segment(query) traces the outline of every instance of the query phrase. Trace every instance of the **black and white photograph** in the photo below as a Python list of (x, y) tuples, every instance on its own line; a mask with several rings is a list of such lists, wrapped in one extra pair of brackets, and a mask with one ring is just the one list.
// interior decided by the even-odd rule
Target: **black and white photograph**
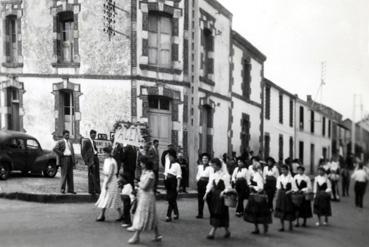
[(312, 247), (365, 247), (369, 242), (369, 148), (369, 0), (0, 0), (0, 157), (0, 247), (27, 247), (174, 246), (178, 247), (199, 246)]

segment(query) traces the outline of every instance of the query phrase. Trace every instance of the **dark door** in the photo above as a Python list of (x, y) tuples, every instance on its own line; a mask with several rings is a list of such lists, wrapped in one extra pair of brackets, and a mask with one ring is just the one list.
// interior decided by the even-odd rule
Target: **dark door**
[(9, 150), (7, 152), (13, 162), (13, 169), (16, 170), (27, 170), (26, 159), (27, 161), (27, 156), (26, 152), (25, 143), (23, 139), (14, 138), (9, 141), (7, 149)]
[(27, 154), (27, 165), (31, 171), (40, 171), (44, 169), (44, 164), (36, 163), (37, 157), (41, 155), (41, 149), (39, 144), (37, 140), (33, 139), (28, 139), (26, 140)]

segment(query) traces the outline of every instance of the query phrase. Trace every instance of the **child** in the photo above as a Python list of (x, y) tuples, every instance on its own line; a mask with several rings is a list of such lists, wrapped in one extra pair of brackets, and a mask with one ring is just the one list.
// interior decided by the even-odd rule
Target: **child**
[(122, 175), (120, 181), (119, 180), (120, 186), (120, 188), (122, 188), (121, 194), (121, 198), (123, 202), (124, 208), (122, 220), (122, 227), (126, 227), (124, 228), (131, 226), (131, 214), (130, 216), (131, 205), (135, 198), (134, 194), (134, 191), (131, 184), (129, 183), (126, 175)]

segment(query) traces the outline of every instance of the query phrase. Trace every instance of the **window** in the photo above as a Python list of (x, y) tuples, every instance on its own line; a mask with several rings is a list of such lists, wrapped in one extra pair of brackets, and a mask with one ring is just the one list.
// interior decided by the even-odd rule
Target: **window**
[(279, 94), (279, 123), (283, 124), (283, 94)]
[(159, 67), (170, 68), (172, 63), (171, 62), (171, 56), (172, 34), (172, 19), (171, 17), (153, 12), (149, 12), (149, 17), (148, 43), (149, 55), (148, 53), (149, 64), (159, 66)]
[(289, 106), (289, 121), (290, 119), (289, 123), (290, 127), (293, 127), (293, 101), (294, 100), (290, 99)]
[(19, 89), (14, 87), (10, 87), (6, 88), (6, 105), (10, 111), (6, 114), (7, 118), (6, 117), (7, 122), (8, 130), (13, 130), (20, 131), (20, 106), (19, 93)]
[(210, 74), (213, 74), (213, 59), (214, 58), (210, 57), (210, 52), (214, 51), (213, 50), (213, 37), (211, 32), (209, 29), (205, 29), (203, 30), (204, 54), (204, 67), (203, 65), (204, 72), (204, 76), (206, 76)]
[(314, 133), (315, 127), (315, 116), (314, 111), (311, 111), (311, 119), (310, 123), (311, 123), (310, 127), (311, 133)]
[(270, 154), (270, 137), (268, 133), (266, 133), (264, 137), (265, 148), (264, 151), (264, 159), (268, 158)]
[(324, 117), (322, 117), (322, 135), (325, 136), (326, 128), (326, 126), (325, 121), (326, 123), (326, 118)]
[(12, 138), (9, 144), (9, 147), (15, 149), (25, 150), (25, 147), (24, 140), (16, 138), (16, 139), (14, 138), (13, 140)]
[(282, 163), (284, 159), (284, 155), (283, 150), (284, 150), (283, 143), (283, 135), (279, 135), (279, 161), (282, 161)]
[(303, 164), (304, 162), (304, 143), (305, 142), (301, 141), (299, 143), (299, 159)]
[(170, 100), (168, 98), (155, 96), (149, 96), (149, 108), (154, 109), (169, 111), (170, 109)]
[(5, 50), (7, 59), (6, 62), (9, 63), (16, 63), (17, 61), (18, 53), (17, 28), (17, 17), (14, 15), (10, 15), (6, 17), (5, 23), (5, 27), (6, 37), (7, 37)]
[(265, 118), (269, 120), (270, 120), (270, 90), (271, 90), (270, 86), (266, 86), (265, 91)]
[(289, 142), (289, 157), (292, 158), (294, 157), (293, 152), (293, 148), (294, 144), (293, 141), (293, 137), (290, 137)]
[(243, 76), (242, 91), (242, 95), (248, 99), (250, 98), (251, 89), (250, 85), (251, 81), (251, 64), (249, 60), (248, 59), (244, 59), (243, 62)]
[(69, 131), (71, 138), (75, 136), (74, 120), (75, 122), (75, 104), (73, 96), (73, 91), (69, 90), (63, 90), (60, 92), (61, 106), (64, 129)]
[(69, 63), (73, 62), (74, 52), (74, 19), (73, 12), (69, 11), (65, 11), (58, 14), (60, 37), (59, 45), (58, 47), (59, 61), (57, 62), (65, 63)]
[(299, 115), (299, 124), (300, 130), (303, 130), (304, 128), (304, 107), (302, 106), (300, 106)]
[(40, 148), (40, 147), (37, 141), (33, 139), (27, 139), (26, 141), (27, 149), (34, 150), (39, 150)]
[(328, 120), (328, 136), (330, 139), (331, 135), (331, 120)]
[(241, 150), (239, 151), (247, 150), (249, 146), (250, 138), (250, 119), (249, 115), (245, 114), (242, 114), (241, 125)]

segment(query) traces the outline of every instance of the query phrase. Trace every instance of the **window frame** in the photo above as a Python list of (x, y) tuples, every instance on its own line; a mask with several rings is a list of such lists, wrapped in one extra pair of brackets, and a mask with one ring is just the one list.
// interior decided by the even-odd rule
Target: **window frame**
[[(148, 66), (154, 66), (160, 68), (164, 68), (169, 69), (173, 68), (172, 54), (173, 34), (173, 16), (162, 12), (150, 11), (148, 15), (148, 19), (149, 23), (148, 28)], [(169, 35), (170, 44), (168, 48), (163, 48), (161, 40), (163, 35)], [(168, 27), (169, 33), (164, 33), (162, 29), (163, 29), (162, 24), (165, 18), (169, 19), (170, 26)], [(161, 58), (161, 52), (165, 51), (165, 50), (169, 52), (168, 57), (168, 62), (164, 64)], [(150, 57), (150, 50), (155, 48), (156, 52), (156, 62), (152, 64)], [(152, 36), (150, 35), (156, 35), (156, 47), (151, 45), (150, 39)], [(150, 29), (153, 17), (156, 21), (155, 29), (157, 30), (152, 30)]]

